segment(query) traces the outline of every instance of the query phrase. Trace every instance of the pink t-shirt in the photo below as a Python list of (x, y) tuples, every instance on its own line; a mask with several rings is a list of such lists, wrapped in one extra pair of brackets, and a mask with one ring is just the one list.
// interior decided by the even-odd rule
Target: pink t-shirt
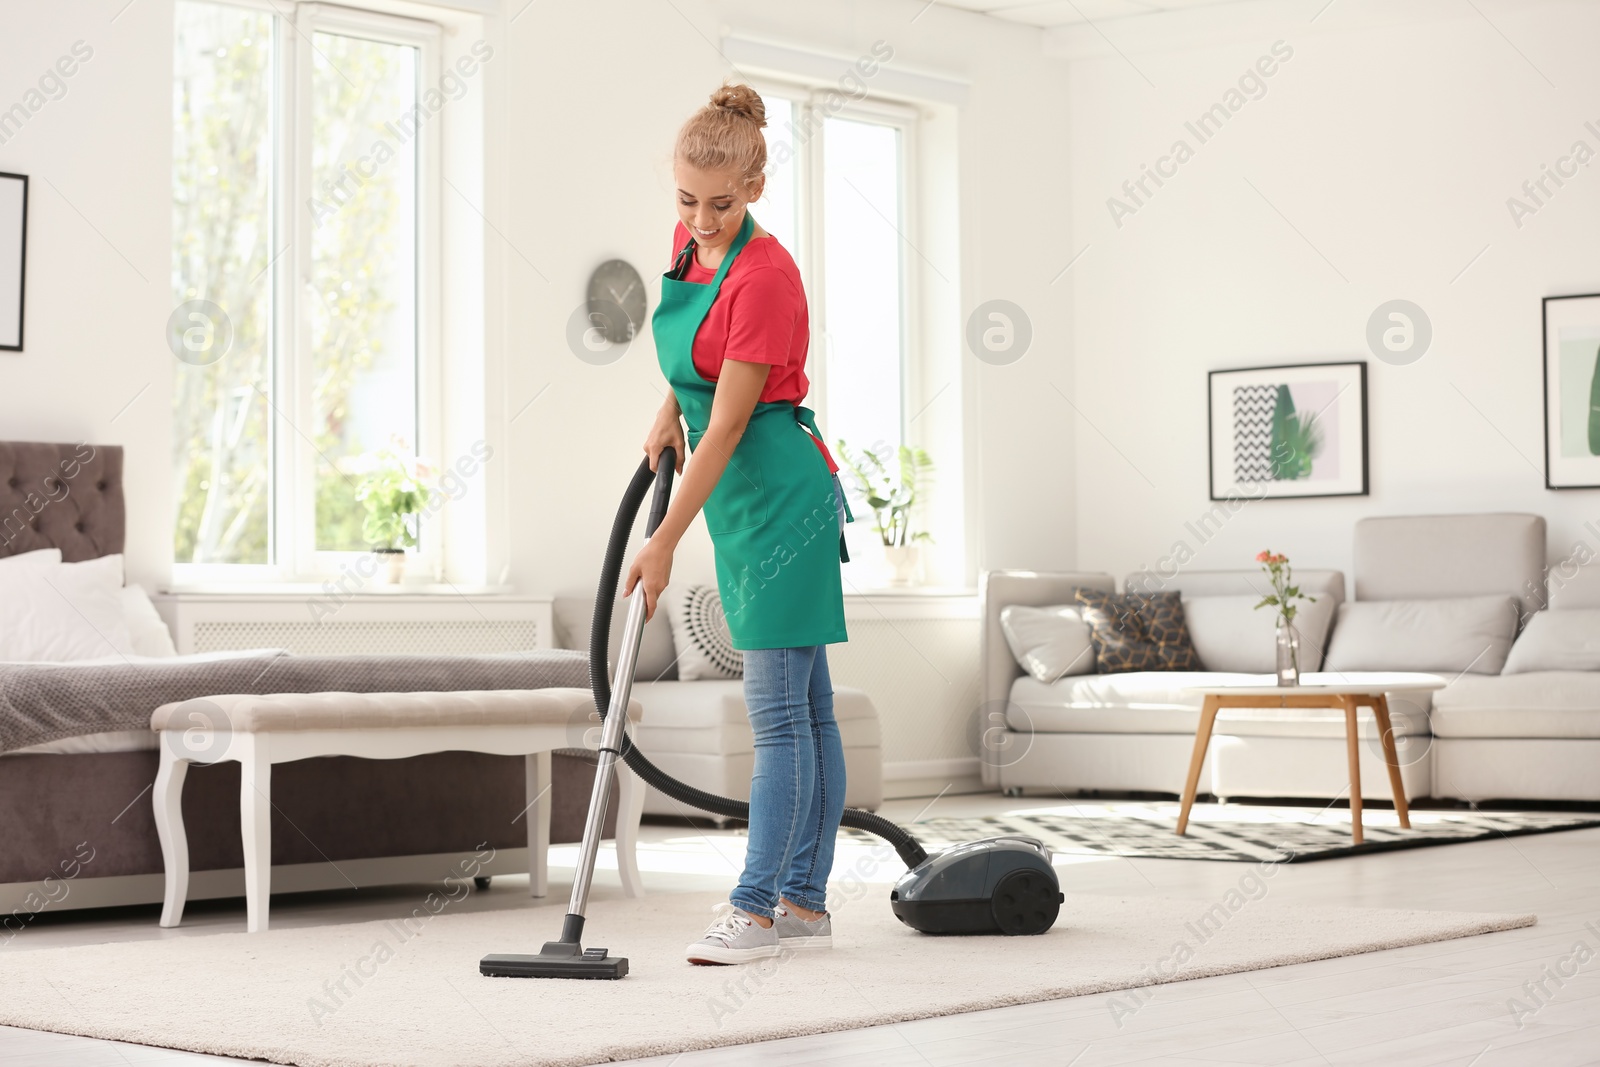
[[(808, 393), (809, 382), (804, 370), (809, 344), (808, 310), (800, 273), (790, 254), (771, 236), (750, 239), (730, 267), (695, 337), (692, 360), (701, 376), (712, 383), (718, 380), (725, 359), (768, 364), (771, 368), (758, 401), (800, 404)], [(683, 280), (706, 285), (715, 279), (715, 270), (703, 267), (692, 256)], [(675, 226), (673, 256), (689, 242), (689, 231), (680, 222)], [(839, 470), (824, 442), (814, 437), (831, 473)]]

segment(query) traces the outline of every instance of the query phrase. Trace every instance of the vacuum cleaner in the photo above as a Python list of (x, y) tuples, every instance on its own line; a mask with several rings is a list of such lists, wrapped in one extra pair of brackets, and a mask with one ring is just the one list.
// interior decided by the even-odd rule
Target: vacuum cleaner
[[(627, 711), (636, 661), (645, 622), (646, 600), (638, 586), (629, 598), (614, 688), (607, 670), (612, 613), (630, 532), (646, 493), (655, 485), (644, 536), (652, 537), (667, 512), (675, 466), (675, 451), (663, 449), (654, 473), (645, 459), (630, 483), (613, 522), (596, 599), (589, 646), (590, 685), (603, 721), (592, 792), (568, 909), (559, 938), (533, 954), (494, 953), (481, 958), (480, 974), (497, 977), (620, 979), (628, 974), (628, 960), (603, 948), (582, 946), (587, 903), (617, 760), (622, 759), (645, 782), (683, 804), (727, 818), (749, 821), (749, 803), (708, 793), (674, 779), (651, 763), (626, 735)], [(1052, 927), (1064, 900), (1048, 849), (1038, 839), (1019, 835), (997, 836), (954, 846), (930, 856), (908, 831), (868, 811), (846, 808), (841, 825), (869, 832), (890, 844), (909, 868), (890, 891), (890, 906), (899, 920), (914, 930), (931, 935), (1040, 935)]]

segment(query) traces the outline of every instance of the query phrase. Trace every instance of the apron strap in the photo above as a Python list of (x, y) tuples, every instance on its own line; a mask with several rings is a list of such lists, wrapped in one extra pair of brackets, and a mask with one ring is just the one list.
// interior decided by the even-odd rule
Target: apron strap
[[(733, 260), (749, 240), (754, 228), (754, 217), (747, 211), (740, 229), (710, 284), (712, 288), (718, 290)], [(686, 245), (675, 254), (673, 266), (667, 275), (677, 280), (681, 280), (686, 276), (689, 262), (697, 247), (697, 243), (691, 234)]]
[(694, 255), (695, 243), (692, 236), (683, 248), (678, 251), (674, 259), (673, 265), (668, 275), (676, 280), (682, 280), (686, 275), (690, 256)]
[[(796, 420), (820, 444), (825, 455), (832, 461), (831, 455), (817, 425), (814, 411), (802, 405), (796, 404), (794, 410)], [(842, 488), (835, 473), (833, 477), (836, 491), (839, 495), (846, 522), (854, 521), (853, 514), (842, 494)], [(841, 528), (839, 540), (839, 553), (841, 562), (850, 562), (844, 533)]]
[(802, 405), (795, 404), (795, 416), (797, 420), (811, 435), (817, 439), (824, 453), (835, 466), (836, 464), (829, 449), (818, 428), (814, 411)]

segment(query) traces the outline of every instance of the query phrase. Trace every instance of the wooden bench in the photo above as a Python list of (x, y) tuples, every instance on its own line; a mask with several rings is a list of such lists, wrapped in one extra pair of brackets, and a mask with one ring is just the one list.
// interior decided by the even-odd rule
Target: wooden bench
[[(188, 893), (189, 859), (180, 797), (189, 764), (232, 760), (241, 763), (240, 794), (248, 931), (266, 930), (271, 874), (271, 778), (272, 764), (334, 754), (390, 760), (448, 750), (525, 756), (530, 895), (541, 898), (547, 894), (552, 750), (578, 746), (594, 714), (591, 693), (575, 687), (528, 690), (377, 693), (336, 692), (214, 696), (163, 705), (152, 714), (151, 728), (161, 734), (159, 768), (153, 791), (154, 815), (166, 870), (162, 928), (179, 925)], [(643, 894), (636, 858), (637, 833), (644, 799), (643, 783), (619, 763), (620, 804), (616, 822), (617, 867), (627, 896)], [(643, 706), (635, 699), (629, 706), (630, 725), (639, 721)]]

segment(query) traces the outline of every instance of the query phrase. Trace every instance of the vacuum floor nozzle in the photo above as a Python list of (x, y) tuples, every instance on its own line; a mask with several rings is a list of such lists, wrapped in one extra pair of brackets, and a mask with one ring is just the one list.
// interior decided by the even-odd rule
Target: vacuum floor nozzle
[(492, 953), (480, 960), (480, 975), (495, 977), (595, 979), (620, 979), (628, 974), (628, 958), (611, 956), (605, 948), (583, 949), (581, 945), (565, 942), (547, 942), (539, 954)]

